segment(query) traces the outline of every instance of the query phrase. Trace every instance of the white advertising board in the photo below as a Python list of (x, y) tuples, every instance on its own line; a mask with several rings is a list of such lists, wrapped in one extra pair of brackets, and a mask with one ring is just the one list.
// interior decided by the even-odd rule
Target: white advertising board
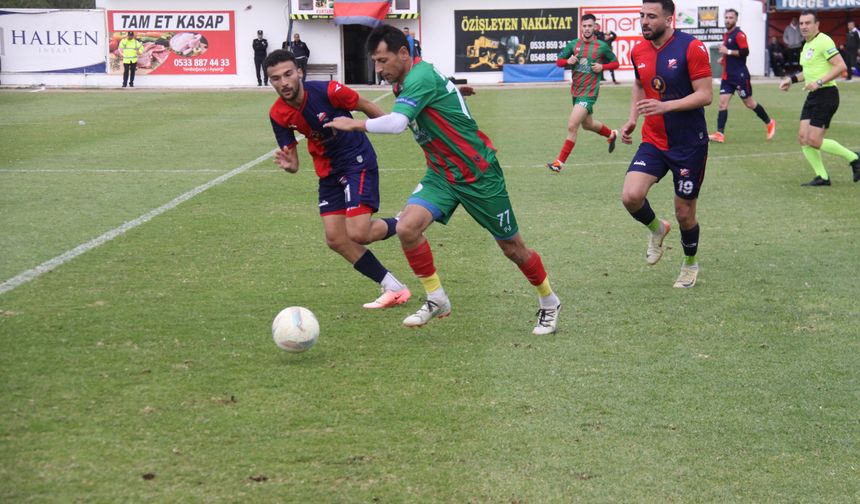
[(0, 63), (4, 72), (101, 73), (105, 72), (106, 54), (105, 13), (100, 10), (84, 10), (80, 11), (64, 10), (0, 10)]

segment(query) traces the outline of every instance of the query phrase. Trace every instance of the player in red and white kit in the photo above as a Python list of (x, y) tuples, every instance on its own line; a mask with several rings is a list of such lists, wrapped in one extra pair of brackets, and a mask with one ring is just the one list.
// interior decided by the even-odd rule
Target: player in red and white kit
[(630, 144), (639, 115), (645, 115), (641, 144), (628, 169), (623, 186), (622, 201), (632, 217), (648, 227), (651, 232), (646, 257), (648, 264), (656, 264), (664, 253), (663, 241), (670, 228), (669, 222), (657, 218), (647, 199), (649, 189), (671, 170), (673, 175), (675, 212), (681, 231), (681, 240), (685, 258), (674, 287), (689, 288), (695, 285), (699, 269), (696, 257), (700, 228), (696, 217), (697, 197), (704, 177), (708, 148), (708, 138), (704, 107), (711, 103), (713, 95), (708, 51), (702, 43), (691, 35), (672, 29), (675, 7), (673, 0), (644, 0), (640, 15), (644, 41), (634, 47), (631, 56), (636, 78), (633, 86), (629, 119), (621, 128), (622, 142)]
[(721, 56), (720, 60), (723, 66), (718, 117), (718, 131), (709, 136), (711, 140), (722, 144), (725, 140), (725, 127), (728, 115), (728, 104), (735, 92), (739, 95), (746, 107), (754, 111), (761, 120), (765, 123), (767, 131), (766, 139), (771, 140), (775, 134), (776, 128), (776, 121), (770, 118), (764, 108), (752, 98), (752, 90), (749, 71), (746, 66), (746, 60), (749, 53), (749, 48), (746, 35), (737, 25), (738, 17), (737, 11), (730, 8), (725, 11), (724, 19), (726, 28), (719, 50)]

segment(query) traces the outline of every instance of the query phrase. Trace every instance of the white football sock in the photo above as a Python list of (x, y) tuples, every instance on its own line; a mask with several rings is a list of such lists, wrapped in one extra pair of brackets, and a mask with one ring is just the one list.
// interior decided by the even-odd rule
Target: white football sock
[(397, 291), (401, 290), (405, 288), (404, 284), (403, 284), (394, 277), (389, 271), (380, 283), (383, 289), (390, 291)]
[(546, 296), (539, 297), (540, 301), (540, 307), (543, 309), (556, 309), (560, 303), (560, 300), (554, 292)]
[(438, 304), (442, 303), (448, 299), (444, 290), (441, 286), (440, 288), (434, 291), (427, 294), (427, 299), (432, 301)]

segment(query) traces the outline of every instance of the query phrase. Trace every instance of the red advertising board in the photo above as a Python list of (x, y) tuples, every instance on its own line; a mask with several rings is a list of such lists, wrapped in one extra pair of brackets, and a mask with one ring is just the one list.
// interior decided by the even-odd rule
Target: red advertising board
[(580, 7), (580, 15), (593, 14), (596, 18), (596, 23), (600, 24), (601, 30), (605, 33), (614, 32), (618, 35), (612, 45), (612, 49), (619, 61), (621, 70), (632, 70), (631, 55), (633, 47), (642, 41), (640, 15), (641, 5), (633, 6), (605, 7)]
[(123, 73), (122, 57), (118, 47), (120, 41), (130, 31), (135, 32), (135, 36), (143, 45), (144, 52), (138, 57), (137, 74), (168, 75), (211, 74), (236, 74), (235, 22), (234, 11), (108, 11), (109, 53), (109, 73)]

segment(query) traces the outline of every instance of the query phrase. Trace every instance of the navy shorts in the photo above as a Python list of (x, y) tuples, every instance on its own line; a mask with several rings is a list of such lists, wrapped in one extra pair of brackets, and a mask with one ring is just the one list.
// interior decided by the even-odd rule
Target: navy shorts
[(333, 174), (319, 180), (319, 210), (321, 216), (335, 214), (344, 214), (349, 217), (366, 213), (375, 213), (380, 207), (378, 166), (373, 162), (342, 173)]
[(720, 87), (720, 94), (732, 94), (736, 92), (740, 98), (745, 99), (752, 96), (752, 89), (750, 81), (748, 77), (730, 77), (727, 79), (722, 79)]
[(690, 200), (697, 198), (704, 178), (708, 151), (708, 144), (679, 147), (675, 147), (665, 151), (659, 149), (651, 143), (641, 143), (627, 171), (642, 172), (655, 176), (659, 181), (667, 172), (672, 171), (673, 177), (675, 194), (680, 198)]

